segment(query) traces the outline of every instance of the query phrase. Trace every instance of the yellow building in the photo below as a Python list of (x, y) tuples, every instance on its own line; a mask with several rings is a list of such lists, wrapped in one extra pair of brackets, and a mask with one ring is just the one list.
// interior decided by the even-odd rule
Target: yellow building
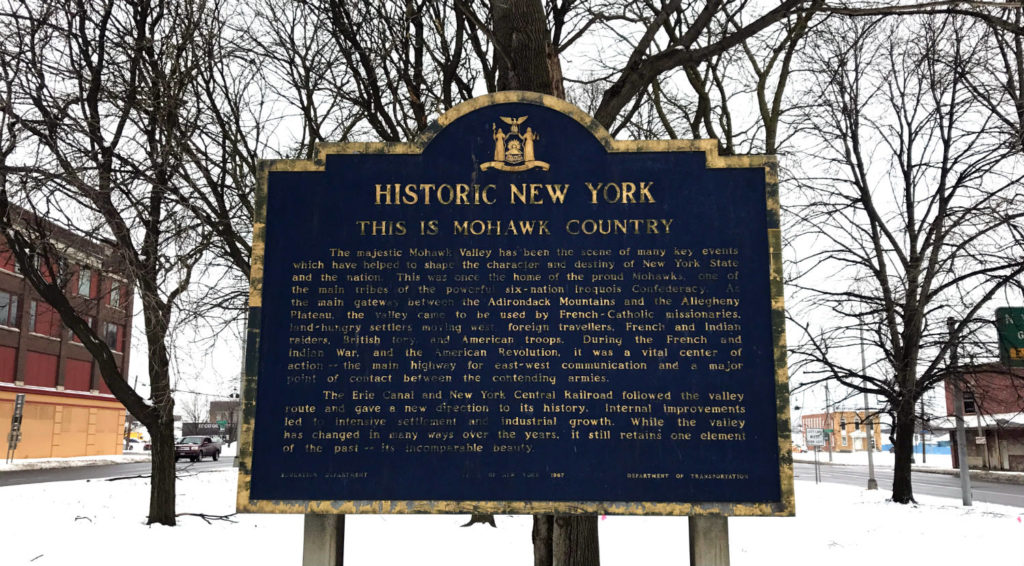
[(0, 430), (5, 455), (7, 446), (6, 442), (14, 409), (16, 393), (26, 393), (21, 425), (21, 439), (13, 455), (17, 459), (122, 454), (123, 436), (126, 411), (122, 405), (111, 396), (84, 394), (68, 391), (37, 390), (0, 383)]
[[(822, 450), (829, 450), (827, 445), (831, 443), (833, 451), (846, 452), (863, 451), (867, 449), (867, 434), (862, 422), (865, 414), (863, 411), (839, 411), (801, 416), (801, 421), (805, 431), (809, 428), (817, 428), (824, 429), (826, 445)], [(872, 424), (871, 434), (874, 438), (874, 448), (877, 452), (882, 445), (880, 419), (876, 414), (871, 420)]]

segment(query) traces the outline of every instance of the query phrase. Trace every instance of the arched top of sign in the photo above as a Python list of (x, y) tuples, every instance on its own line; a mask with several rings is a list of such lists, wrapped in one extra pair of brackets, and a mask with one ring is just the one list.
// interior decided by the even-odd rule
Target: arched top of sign
[[(477, 97), (457, 105), (443, 114), (415, 140), (410, 142), (329, 142), (316, 144), (316, 155), (312, 161), (288, 160), (273, 160), (266, 162), (270, 170), (322, 170), (328, 155), (373, 153), (396, 154), (421, 154), (449, 127), (474, 112), (492, 106), (506, 104), (531, 105), (555, 111), (575, 121), (592, 135), (594, 140), (609, 153), (640, 152), (704, 152), (707, 168), (736, 168), (769, 167), (768, 183), (777, 182), (774, 170), (777, 161), (774, 155), (721, 156), (718, 152), (718, 141), (714, 139), (682, 140), (615, 140), (598, 121), (573, 104), (549, 95), (524, 91), (504, 91)], [(489, 124), (494, 126), (486, 133), (493, 138), (494, 158), (480, 163), (481, 171), (490, 169), (515, 172), (536, 169), (546, 171), (551, 166), (542, 155), (529, 155), (535, 140), (540, 134), (554, 138), (559, 132), (539, 132), (535, 126), (528, 123), (530, 117), (528, 113), (513, 116), (496, 115)]]

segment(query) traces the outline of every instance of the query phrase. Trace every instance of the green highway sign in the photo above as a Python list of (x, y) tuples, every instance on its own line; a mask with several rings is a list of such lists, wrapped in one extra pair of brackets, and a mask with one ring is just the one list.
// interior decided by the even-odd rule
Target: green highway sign
[(998, 337), (1001, 363), (1011, 367), (1024, 367), (1024, 307), (1005, 307), (996, 309), (996, 326)]

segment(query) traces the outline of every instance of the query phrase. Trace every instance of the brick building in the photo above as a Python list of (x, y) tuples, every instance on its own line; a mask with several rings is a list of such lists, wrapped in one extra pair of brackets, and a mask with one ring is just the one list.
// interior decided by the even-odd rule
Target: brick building
[[(863, 425), (864, 411), (838, 411), (834, 412), (804, 415), (800, 418), (805, 435), (808, 428), (819, 428), (825, 430), (825, 445), (822, 450), (827, 451), (831, 443), (833, 452), (846, 452), (865, 451), (868, 445), (866, 440), (867, 434)], [(872, 420), (872, 435), (874, 439), (874, 447), (877, 451), (881, 445), (881, 428), (879, 419), (876, 415)], [(832, 430), (831, 434), (827, 430)]]
[(209, 411), (209, 420), (219, 425), (221, 430), (218, 434), (224, 437), (226, 441), (231, 442), (237, 440), (238, 423), (240, 419), (240, 415), (241, 405), (238, 399), (211, 401)]
[[(99, 374), (98, 366), (76, 336), (62, 324), (60, 317), (50, 305), (41, 300), (16, 266), (13, 255), (0, 238), (0, 439), (7, 440), (17, 393), (26, 395), (21, 427), (22, 438), (14, 454), (15, 458), (34, 458), (118, 454), (122, 453), (126, 410), (110, 393)], [(68, 283), (67, 294), (98, 335), (110, 346), (124, 376), (128, 367), (133, 291), (110, 245), (78, 236), (57, 227), (51, 227), (50, 240), (61, 255), (58, 263)]]
[[(968, 466), (974, 468), (1024, 472), (1024, 369), (1017, 368), (1012, 371), (1003, 366), (987, 365), (972, 368), (964, 373), (964, 417)], [(955, 429), (954, 383), (948, 380), (945, 384), (947, 417), (933, 422), (933, 429), (950, 432), (954, 468), (959, 466)]]

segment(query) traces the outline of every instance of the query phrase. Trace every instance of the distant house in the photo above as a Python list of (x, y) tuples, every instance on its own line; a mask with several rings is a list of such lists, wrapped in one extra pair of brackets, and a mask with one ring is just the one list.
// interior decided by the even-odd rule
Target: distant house
[[(1024, 471), (1024, 369), (1017, 368), (1012, 371), (1003, 366), (993, 364), (974, 367), (964, 373), (964, 418), (968, 467), (1012, 471)], [(959, 466), (955, 431), (954, 382), (946, 380), (945, 386), (947, 417), (933, 421), (933, 429), (948, 431), (951, 440), (954, 468)]]
[[(816, 428), (825, 429), (825, 439), (826, 445), (821, 449), (827, 451), (830, 443), (834, 452), (851, 452), (868, 450), (867, 433), (862, 421), (865, 415), (864, 411), (838, 411), (834, 412), (805, 415), (800, 418), (805, 436), (808, 428)], [(872, 428), (871, 434), (874, 438), (874, 450), (879, 450), (881, 443), (881, 432), (880, 419), (876, 416), (871, 420)]]
[[(78, 337), (65, 327), (55, 309), (41, 299), (21, 274), (5, 241), (0, 238), (0, 438), (7, 440), (17, 395), (25, 394), (20, 440), (14, 453), (14, 459), (120, 454), (124, 445), (126, 409), (112, 395), (100, 376), (97, 365)], [(50, 226), (49, 235), (57, 254), (56, 263), (67, 280), (67, 294), (82, 316), (108, 345), (124, 376), (128, 370), (133, 290), (111, 244), (74, 234), (57, 226)]]

